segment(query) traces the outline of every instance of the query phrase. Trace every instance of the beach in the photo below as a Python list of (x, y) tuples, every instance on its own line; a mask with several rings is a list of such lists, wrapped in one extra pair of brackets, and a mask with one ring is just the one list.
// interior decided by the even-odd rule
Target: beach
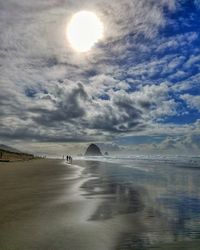
[(200, 243), (200, 216), (199, 212), (200, 206), (199, 162), (186, 159), (180, 161), (176, 159), (121, 159), (115, 160), (107, 158), (99, 159), (77, 160), (70, 166), (64, 160), (44, 159), (21, 162), (0, 163), (0, 249), (5, 250), (24, 249), (68, 249), (73, 250), (82, 249), (86, 250), (95, 249), (171, 249), (199, 249)]
[(11, 163), (1, 163), (0, 170), (0, 249), (95, 249), (105, 249), (109, 246), (112, 233), (112, 228), (108, 228), (104, 231), (104, 225), (87, 221), (96, 205), (96, 201), (90, 203), (84, 196), (84, 191), (79, 190), (81, 186), (89, 177), (81, 177), (82, 168), (74, 165), (70, 166), (61, 160), (32, 160), (34, 161)]

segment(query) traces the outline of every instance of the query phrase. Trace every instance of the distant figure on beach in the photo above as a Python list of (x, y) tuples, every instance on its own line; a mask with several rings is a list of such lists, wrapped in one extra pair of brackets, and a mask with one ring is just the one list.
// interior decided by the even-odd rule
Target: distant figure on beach
[(69, 156), (69, 163), (72, 164), (72, 158), (73, 157)]
[(67, 155), (66, 158), (67, 163), (72, 164), (72, 157)]

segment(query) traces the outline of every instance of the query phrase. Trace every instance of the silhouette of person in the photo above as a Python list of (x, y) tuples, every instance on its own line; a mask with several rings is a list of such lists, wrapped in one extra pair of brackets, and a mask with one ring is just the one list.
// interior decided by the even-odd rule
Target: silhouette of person
[(72, 157), (70, 155), (70, 164), (72, 164)]

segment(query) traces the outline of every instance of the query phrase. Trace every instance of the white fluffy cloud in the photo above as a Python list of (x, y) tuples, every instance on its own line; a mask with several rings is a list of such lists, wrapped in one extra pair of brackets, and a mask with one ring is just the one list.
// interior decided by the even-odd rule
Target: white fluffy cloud
[(186, 102), (189, 107), (189, 108), (198, 110), (199, 112), (200, 110), (200, 97), (198, 94), (197, 96), (188, 94), (183, 94), (185, 95), (181, 95), (181, 97), (185, 102), (186, 100)]

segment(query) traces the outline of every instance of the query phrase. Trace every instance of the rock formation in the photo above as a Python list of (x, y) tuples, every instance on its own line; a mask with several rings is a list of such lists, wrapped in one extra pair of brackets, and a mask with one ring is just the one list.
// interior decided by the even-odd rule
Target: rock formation
[(101, 150), (100, 149), (97, 145), (93, 144), (90, 144), (85, 153), (85, 156), (102, 156)]

